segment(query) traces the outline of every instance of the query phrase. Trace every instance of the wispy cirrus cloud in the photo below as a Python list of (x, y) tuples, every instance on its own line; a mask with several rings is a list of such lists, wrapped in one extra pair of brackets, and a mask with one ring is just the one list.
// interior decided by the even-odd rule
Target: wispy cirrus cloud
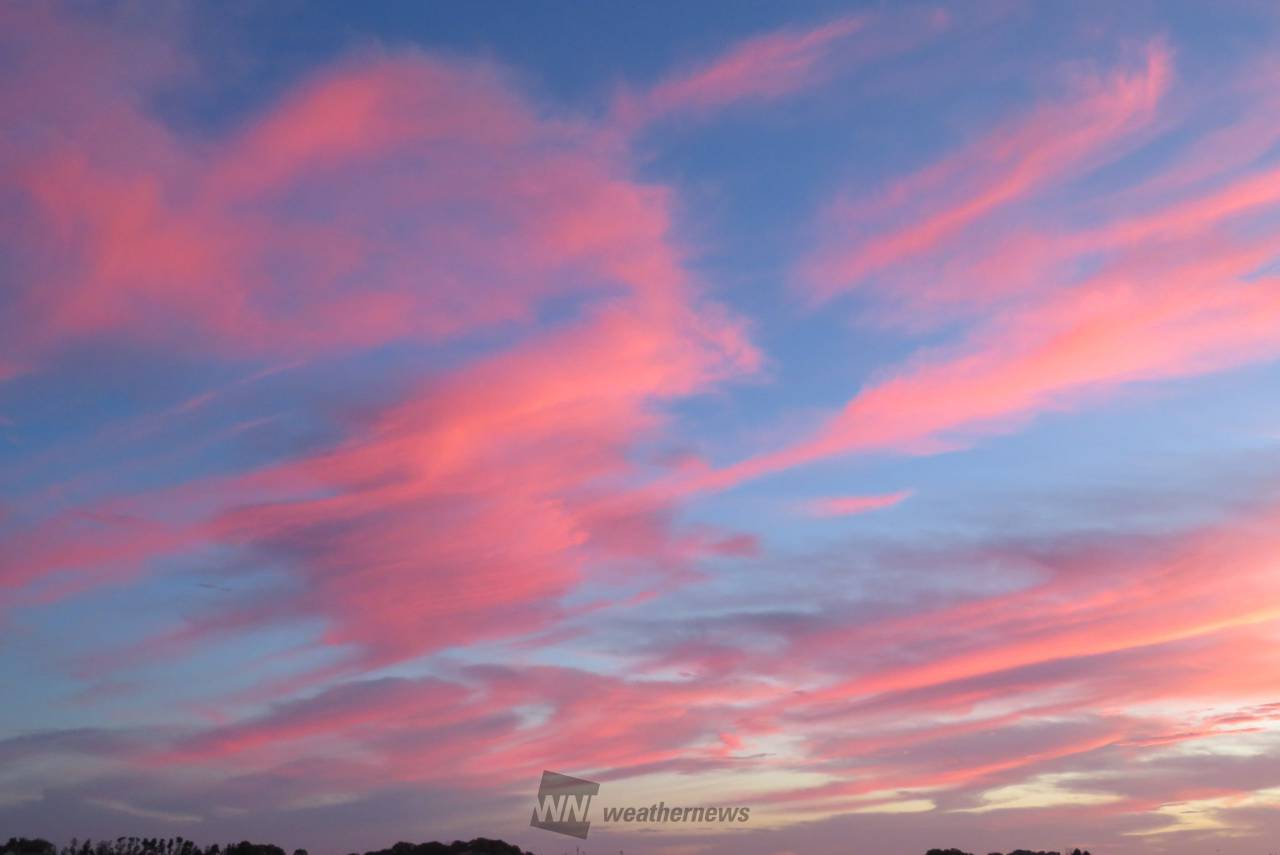
[[(981, 135), (975, 142), (935, 163), (889, 185), (883, 192), (866, 198), (843, 198), (829, 206), (818, 226), (822, 237), (817, 248), (803, 261), (798, 277), (801, 288), (819, 301), (862, 286), (872, 277), (881, 274), (894, 281), (899, 264), (915, 270), (922, 262), (964, 246), (969, 230), (985, 219), (1121, 155), (1156, 118), (1156, 110), (1172, 82), (1173, 58), (1167, 44), (1157, 42), (1147, 47), (1144, 60), (1137, 69), (1097, 74), (1073, 82), (1074, 92), (1066, 98), (1040, 106)], [(898, 285), (927, 292), (945, 285), (927, 279)], [(966, 296), (973, 298), (984, 283), (964, 282)], [(885, 228), (878, 224), (887, 220), (898, 222)]]
[(823, 517), (854, 515), (892, 507), (906, 500), (911, 494), (908, 490), (893, 493), (876, 495), (829, 497), (813, 500), (806, 504), (805, 510), (812, 515)]
[[(38, 146), (14, 129), (3, 150), (40, 240), (16, 247), (28, 272), (10, 298), (24, 310), (10, 343), (35, 366), (87, 341), (123, 339), (229, 361), (336, 357), (410, 340), (436, 348), (501, 327), (507, 334), (457, 356), (441, 351), (436, 369), (343, 430), (329, 446), (262, 466), (76, 507), (14, 526), (2, 568), (6, 587), (39, 589), (42, 601), (138, 578), (181, 556), (227, 548), (286, 569), (281, 589), (196, 616), (164, 638), (190, 646), (200, 635), (311, 617), (330, 621), (322, 641), (372, 666), (483, 638), (530, 632), (563, 614), (558, 602), (584, 581), (587, 561), (644, 560), (656, 568), (639, 586), (653, 586), (723, 539), (679, 535), (666, 505), (629, 500), (624, 487), (638, 473), (628, 454), (660, 428), (664, 404), (753, 370), (760, 360), (740, 319), (702, 295), (672, 228), (669, 192), (631, 177), (625, 162), (590, 125), (543, 118), (493, 67), (408, 52), (370, 50), (308, 76), (232, 131), (195, 148), (140, 105), (129, 86), (159, 85), (164, 78), (112, 80), (117, 68), (93, 52), (56, 71), (33, 63), (27, 86), (55, 88), (69, 77), (96, 77), (116, 142), (127, 143), (104, 160), (79, 111), (62, 112), (58, 101), (30, 111), (61, 131), (58, 145)], [(558, 299), (564, 316), (549, 322), (539, 315)]]
[[(1180, 826), (1154, 807), (1193, 802), (1224, 818), (1230, 803), (1212, 800), (1278, 784), (1274, 772), (1211, 792), (1203, 787), (1203, 769), (1179, 764), (1185, 756), (1249, 756), (1275, 739), (1276, 715), (1270, 693), (1275, 651), (1266, 641), (1278, 621), (1269, 563), (1275, 553), (1273, 507), (1244, 518), (1142, 541), (1079, 537), (1057, 543), (987, 544), (984, 562), (1017, 557), (1038, 563), (1043, 575), (1004, 594), (958, 595), (952, 602), (807, 621), (773, 622), (768, 645), (707, 672), (673, 645), (667, 668), (699, 667), (700, 677), (622, 676), (540, 665), (466, 667), (441, 677), (353, 679), (220, 723), (127, 739), (53, 734), (12, 747), (29, 755), (85, 753), (159, 773), (175, 764), (287, 779), (336, 752), (357, 755), (360, 765), (310, 779), (314, 796), (345, 797), (393, 782), (429, 786), (449, 781), (464, 788), (522, 787), (552, 756), (617, 782), (675, 771), (687, 776), (735, 775), (761, 816), (822, 819), (852, 811), (891, 811), (904, 800), (928, 800), (927, 812), (1045, 811), (1077, 792), (1099, 794), (1076, 805), (1106, 804), (1170, 833)], [(940, 550), (936, 572), (954, 573), (956, 551)], [(804, 674), (803, 687), (779, 691), (778, 680)], [(137, 800), (144, 809), (159, 808), (154, 796)], [(741, 649), (745, 621), (732, 629)]]
[(703, 113), (743, 101), (775, 99), (792, 93), (821, 80), (843, 41), (869, 27), (868, 19), (859, 15), (837, 19), (810, 29), (770, 33), (745, 40), (711, 62), (665, 79), (643, 93), (623, 93), (614, 108), (617, 120), (627, 127), (639, 126), (658, 119), (686, 113)]
[(867, 63), (907, 52), (948, 29), (951, 16), (939, 9), (917, 8), (852, 14), (806, 28), (784, 28), (742, 40), (713, 59), (665, 77), (647, 89), (624, 89), (614, 102), (611, 122), (631, 134), (653, 123), (710, 114), (732, 106), (775, 101), (814, 89)]
[[(1016, 274), (994, 294), (968, 290), (966, 276), (928, 284), (931, 293), (955, 285), (954, 310), (941, 310), (941, 317), (960, 323), (958, 335), (882, 372), (819, 428), (788, 447), (689, 478), (688, 489), (714, 489), (832, 456), (887, 451), (919, 453), (964, 446), (980, 438), (1010, 432), (1044, 413), (1069, 410), (1114, 395), (1130, 384), (1198, 376), (1273, 358), (1278, 352), (1267, 330), (1275, 323), (1279, 304), (1269, 265), (1275, 263), (1273, 210), (1280, 202), (1273, 165), (1239, 174), (1234, 166), (1195, 193), (1167, 199), (1153, 208), (1113, 214), (1100, 226), (1075, 230), (1065, 224), (1030, 237), (1022, 226), (993, 226), (995, 236), (1013, 233), (1015, 258), (1008, 265)], [(1098, 97), (1149, 114), (1168, 74), (1162, 52), (1156, 52), (1144, 75)], [(886, 266), (901, 263), (909, 278), (926, 247), (902, 247), (893, 239), (872, 244)], [(878, 297), (908, 317), (920, 313), (918, 289), (910, 282), (883, 290)], [(998, 240), (983, 245), (982, 262), (968, 271), (1001, 268), (1005, 250)], [(1037, 190), (1037, 183), (1020, 184), (1019, 195)], [(923, 220), (925, 231), (951, 218)], [(984, 306), (983, 316), (974, 318), (973, 306)]]

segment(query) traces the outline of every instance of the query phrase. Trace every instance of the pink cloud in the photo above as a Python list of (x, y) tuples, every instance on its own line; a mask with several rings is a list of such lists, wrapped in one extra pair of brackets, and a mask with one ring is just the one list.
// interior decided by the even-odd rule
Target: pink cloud
[[(1268, 331), (1280, 318), (1280, 304), (1275, 293), (1245, 278), (1271, 256), (1270, 239), (1214, 256), (1149, 259), (1023, 308), (1016, 308), (986, 324), (953, 352), (925, 358), (861, 392), (810, 439), (705, 477), (705, 484), (726, 484), (833, 455), (884, 450), (919, 452), (941, 449), (1018, 427), (1039, 413), (1075, 408), (1082, 401), (1114, 393), (1127, 384), (1203, 374), (1263, 360), (1278, 352)], [(1146, 348), (1134, 348), (1134, 341), (1149, 342)]]
[[(341, 786), (359, 792), (395, 781), (426, 783), (447, 780), (478, 789), (524, 786), (550, 758), (579, 770), (599, 770), (606, 780), (660, 770), (758, 770), (765, 783), (771, 770), (829, 775), (827, 783), (771, 786), (741, 796), (760, 808), (784, 804), (790, 812), (822, 816), (916, 791), (954, 806), (974, 804), (989, 787), (1032, 781), (1040, 774), (1071, 771), (1080, 787), (1097, 771), (1119, 794), (1158, 793), (1157, 804), (1201, 785), (1192, 777), (1160, 772), (1161, 749), (1176, 742), (1240, 739), (1275, 719), (1271, 694), (1276, 651), (1266, 641), (1277, 622), (1275, 582), (1268, 569), (1276, 553), (1274, 508), (1171, 538), (1128, 543), (1102, 539), (1046, 552), (1044, 577), (1010, 593), (974, 597), (901, 615), (870, 616), (812, 631), (806, 626), (752, 657), (693, 679), (626, 677), (524, 663), (517, 667), (479, 666), (446, 678), (359, 680), (339, 685), (167, 741), (161, 738), (130, 752), (133, 762), (158, 771), (176, 763), (264, 774), (342, 751), (360, 757), (365, 768), (343, 772)], [(751, 755), (757, 739), (780, 734), (798, 736), (798, 750), (784, 757)], [(1119, 761), (1130, 769), (1136, 756), (1151, 766), (1153, 777), (1119, 783), (1114, 774)], [(1155, 808), (1136, 797), (1112, 806), (1122, 815), (1138, 816)], [(1203, 715), (1160, 711), (1164, 702), (1170, 711), (1203, 707)], [(803, 690), (791, 681), (804, 672)]]
[[(1006, 594), (963, 598), (957, 603), (800, 634), (785, 658), (818, 663), (831, 652), (859, 648), (861, 664), (822, 690), (806, 693), (805, 701), (834, 723), (852, 715), (864, 724), (897, 722), (909, 713), (973, 713), (983, 708), (1000, 717), (1016, 709), (1029, 718), (1048, 696), (1051, 708), (1119, 712), (1130, 702), (1218, 697), (1264, 701), (1267, 690), (1255, 669), (1276, 655), (1267, 645), (1255, 645), (1278, 620), (1271, 593), (1276, 583), (1266, 571), (1278, 547), (1270, 530), (1275, 510), (1266, 509), (1254, 515), (1163, 541), (1097, 546), (1086, 543), (1043, 559), (1042, 578)], [(1238, 651), (1240, 666), (1213, 668), (1208, 663), (1228, 650)], [(845, 664), (838, 656), (830, 661), (833, 671), (844, 671)]]
[[(963, 307), (957, 317), (970, 322), (954, 342), (920, 352), (895, 368), (886, 369), (815, 431), (777, 451), (762, 454), (716, 472), (692, 473), (675, 490), (716, 489), (831, 456), (886, 451), (925, 453), (964, 446), (981, 438), (1016, 430), (1043, 413), (1076, 410), (1085, 404), (1115, 397), (1131, 384), (1205, 375), (1273, 358), (1280, 351), (1269, 331), (1280, 311), (1273, 276), (1261, 272), (1274, 260), (1275, 233), (1267, 214), (1280, 200), (1276, 169), (1263, 169), (1241, 176), (1227, 175), (1190, 197), (1183, 195), (1153, 209), (1113, 216), (1099, 227), (1032, 235), (1023, 246), (1027, 259), (1012, 266), (1035, 273), (1026, 288), (997, 300), (975, 296), (989, 310), (980, 317)], [(1087, 277), (1066, 270), (1081, 265), (1097, 270)], [(916, 295), (888, 293), (910, 306)], [(999, 251), (988, 259), (992, 267), (1004, 265)]]
[[(962, 150), (891, 185), (881, 196), (837, 203), (830, 208), (820, 226), (822, 236), (818, 248), (802, 263), (799, 279), (808, 293), (818, 299), (828, 299), (902, 263), (915, 263), (958, 246), (971, 226), (1087, 169), (1117, 157), (1124, 150), (1123, 144), (1150, 123), (1171, 79), (1171, 56), (1162, 44), (1150, 46), (1142, 68), (1078, 82), (1079, 92), (1063, 102), (1043, 106), (990, 132)], [(879, 229), (874, 220), (888, 215), (903, 223)]]
[(832, 497), (820, 499), (807, 503), (806, 510), (815, 516), (843, 516), (860, 514), (895, 506), (910, 497), (911, 491), (901, 491), (893, 493), (878, 495)]
[[(444, 60), (418, 52), (366, 52), (299, 82), (269, 107), (223, 136), (196, 144), (142, 109), (137, 93), (166, 80), (120, 75), (108, 56), (71, 51), (77, 62), (55, 69), (33, 56), (21, 87), (8, 87), (0, 97), (52, 131), (49, 145), (11, 129), (0, 146), (7, 186), (18, 194), (32, 239), (17, 246), (27, 275), (15, 285), (10, 362), (32, 364), (84, 339), (124, 336), (136, 341), (235, 358), (342, 352), (411, 338), (437, 342), (500, 325), (528, 328), (544, 301), (564, 296), (602, 297), (620, 289), (681, 301), (689, 288), (681, 251), (670, 239), (668, 190), (636, 181), (606, 136), (590, 126), (543, 117), (490, 66)], [(65, 110), (56, 96), (68, 78), (97, 78), (98, 111)], [(28, 103), (31, 90), (44, 91), (51, 97)]]
[[(240, 770), (272, 769), (355, 748), (368, 769), (345, 782), (350, 786), (384, 786), (390, 781), (434, 781), (490, 789), (523, 784), (536, 776), (549, 757), (575, 768), (591, 768), (616, 774), (692, 759), (714, 764), (719, 756), (717, 721), (723, 725), (725, 705), (768, 696), (765, 686), (740, 681), (707, 686), (681, 681), (636, 681), (569, 668), (530, 666), (514, 669), (487, 666), (469, 669), (452, 679), (379, 678), (341, 683), (302, 698), (276, 703), (261, 713), (145, 746), (132, 759), (149, 769), (197, 762)], [(691, 743), (709, 743), (690, 751)]]
[(6, 533), (4, 554), (0, 557), (0, 589), (7, 590), (12, 602), (53, 602), (94, 587), (138, 577), (151, 558), (199, 544), (200, 534), (190, 521), (147, 512), (148, 508), (126, 500), (113, 500), (60, 513)]
[(866, 28), (867, 21), (859, 17), (845, 17), (807, 30), (779, 31), (746, 40), (709, 63), (666, 79), (642, 94), (625, 93), (615, 106), (616, 117), (624, 126), (632, 128), (663, 117), (685, 113), (705, 112), (746, 100), (768, 100), (783, 97), (813, 84), (823, 77), (825, 67), (843, 41)]
[[(1277, 656), (1269, 640), (1280, 617), (1274, 606), (1276, 581), (1268, 570), (1277, 552), (1274, 507), (1227, 522), (1167, 538), (1142, 541), (1080, 540), (1031, 552), (1041, 563), (1041, 577), (1004, 594), (963, 596), (955, 603), (933, 606), (923, 603), (900, 615), (850, 614), (845, 620), (797, 622), (763, 653), (724, 663), (716, 673), (802, 677), (805, 688), (743, 710), (740, 733), (805, 733), (806, 750), (797, 767), (832, 774), (832, 782), (810, 788), (781, 788), (754, 794), (761, 803), (797, 803), (801, 811), (824, 814), (878, 792), (929, 789), (933, 799), (946, 798), (938, 790), (974, 794), (997, 784), (1024, 782), (1044, 772), (1074, 770), (1082, 781), (1098, 769), (1106, 782), (1120, 752), (1146, 751), (1155, 763), (1161, 745), (1190, 740), (1236, 739), (1259, 731), (1256, 724), (1270, 720), (1268, 674)], [(1239, 710), (1231, 714), (1178, 716), (1195, 708)], [(953, 573), (956, 555), (943, 552), (938, 569)], [(978, 565), (1017, 557), (991, 554)], [(1179, 786), (1171, 780), (1150, 784), (1171, 790)]]
[[(56, 146), (26, 146), (19, 135), (1, 149), (44, 239), (28, 247), (19, 350), (34, 363), (85, 340), (104, 338), (231, 359), (323, 357), (410, 339), (427, 347), (501, 325), (504, 334), (442, 364), (357, 423), (328, 448), (266, 466), (152, 491), (130, 501), (131, 525), (85, 526), (78, 520), (110, 508), (110, 502), (37, 521), (2, 566), (7, 585), (43, 585), (52, 574), (83, 574), (81, 588), (137, 577), (157, 559), (226, 547), (285, 567), (293, 587), (194, 617), (136, 653), (182, 649), (204, 635), (313, 616), (326, 622), (322, 641), (366, 665), (394, 662), (439, 648), (539, 630), (565, 613), (560, 601), (591, 575), (640, 588), (667, 585), (699, 555), (749, 553), (754, 542), (731, 532), (678, 532), (668, 504), (634, 497), (628, 488), (640, 475), (631, 452), (661, 429), (667, 404), (755, 370), (760, 362), (743, 322), (702, 294), (673, 232), (670, 191), (634, 179), (624, 156), (592, 125), (543, 116), (493, 67), (407, 52), (368, 51), (307, 77), (231, 132), (195, 146), (143, 109), (136, 92), (159, 81), (115, 78), (111, 61), (91, 53), (56, 74), (104, 78), (102, 97), (117, 148), (104, 154), (79, 110), (48, 115), (61, 132)], [(552, 297), (575, 301), (569, 317), (549, 323), (538, 314)], [(32, 65), (30, 86), (54, 86), (47, 63)], [(647, 571), (611, 580), (609, 568), (628, 562)]]
[(683, 552), (659, 518), (661, 507), (621, 503), (609, 483), (624, 484), (629, 472), (625, 450), (658, 423), (652, 404), (693, 391), (741, 368), (737, 349), (721, 350), (723, 330), (704, 330), (703, 321), (662, 299), (656, 308), (632, 303), (628, 311), (607, 310), (508, 352), (474, 364), (386, 412), (367, 435), (327, 453), (261, 475), (287, 489), (283, 499), (229, 510), (218, 521), (219, 537), (291, 556), (307, 581), (307, 590), (294, 604), (331, 616), (330, 643), (359, 645), (378, 657), (398, 657), (493, 634), (526, 631), (553, 614), (548, 607), (580, 581), (588, 555), (640, 555), (679, 567)]

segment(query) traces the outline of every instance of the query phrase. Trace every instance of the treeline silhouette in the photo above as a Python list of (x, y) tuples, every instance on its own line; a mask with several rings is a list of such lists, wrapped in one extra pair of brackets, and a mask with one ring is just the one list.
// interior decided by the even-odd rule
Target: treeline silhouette
[[(215, 844), (202, 848), (192, 841), (179, 837), (161, 839), (155, 838), (121, 837), (113, 841), (72, 840), (69, 844), (59, 848), (49, 841), (41, 839), (10, 838), (0, 850), (0, 855), (286, 855), (285, 849), (271, 844), (257, 844), (245, 841), (223, 845)], [(369, 851), (363, 855), (533, 855), (506, 841), (481, 838), (468, 841), (455, 841), (451, 843), (430, 842), (415, 844), (400, 842), (387, 849)], [(309, 855), (305, 849), (296, 849), (292, 855)]]
[[(1009, 855), (1061, 855), (1061, 853), (1054, 851), (1048, 851), (1017, 849), (1006, 854)], [(941, 849), (929, 849), (926, 855), (973, 855), (955, 848)], [(1076, 848), (1069, 855), (1092, 855), (1089, 851)], [(997, 852), (993, 852), (988, 855), (1002, 855), (1002, 853)]]
[[(0, 855), (286, 855), (285, 850), (275, 845), (251, 843), (247, 841), (220, 846), (216, 844), (203, 848), (181, 837), (160, 839), (154, 838), (120, 837), (113, 841), (73, 840), (59, 849), (49, 841), (41, 839), (10, 838), (0, 850)], [(363, 855), (534, 855), (504, 841), (485, 838), (476, 838), (469, 841), (455, 841), (448, 844), (433, 842), (415, 844), (400, 842), (386, 849), (368, 851)], [(1056, 851), (1016, 849), (1004, 855), (1062, 855)], [(973, 855), (956, 848), (941, 849), (929, 849), (925, 855)], [(1069, 855), (1092, 855), (1087, 851), (1076, 848)], [(296, 849), (292, 855), (309, 855), (305, 849)], [(988, 855), (1003, 855), (996, 851)]]

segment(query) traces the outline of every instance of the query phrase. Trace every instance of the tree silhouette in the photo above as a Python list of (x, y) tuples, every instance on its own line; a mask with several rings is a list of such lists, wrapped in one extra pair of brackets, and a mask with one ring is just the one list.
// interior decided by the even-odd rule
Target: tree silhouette
[[(286, 855), (286, 851), (279, 846), (245, 841), (202, 847), (182, 837), (160, 839), (154, 838), (120, 837), (113, 841), (72, 840), (60, 848), (48, 840), (11, 837), (0, 849), (0, 855)], [(468, 841), (410, 843), (401, 841), (386, 849), (366, 851), (363, 855), (534, 855), (500, 839), (475, 838)], [(930, 848), (924, 855), (972, 855), (964, 850), (953, 848)], [(1007, 855), (1061, 855), (1055, 851), (1018, 849), (1010, 851)], [(1089, 851), (1076, 847), (1069, 855), (1092, 855)], [(309, 855), (305, 849), (295, 849), (292, 855)], [(995, 851), (988, 855), (1002, 855)]]
[[(214, 844), (204, 848), (182, 837), (160, 839), (154, 838), (120, 837), (113, 841), (73, 840), (60, 849), (48, 840), (12, 837), (0, 849), (0, 855), (287, 855), (280, 846), (243, 841), (222, 846)], [(431, 842), (415, 844), (400, 842), (388, 849), (369, 851), (363, 855), (534, 855), (504, 841), (476, 837), (469, 841), (455, 841), (451, 843)], [(292, 855), (309, 855), (305, 849), (296, 849)]]

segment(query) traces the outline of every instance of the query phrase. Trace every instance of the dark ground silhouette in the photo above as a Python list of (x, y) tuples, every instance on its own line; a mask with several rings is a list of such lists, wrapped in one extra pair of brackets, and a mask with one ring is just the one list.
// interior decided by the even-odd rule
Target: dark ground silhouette
[[(44, 839), (10, 838), (0, 849), (0, 855), (286, 855), (285, 850), (275, 845), (251, 843), (247, 841), (202, 847), (181, 837), (160, 839), (154, 838), (121, 837), (113, 841), (79, 841), (73, 838), (71, 843), (60, 848)], [(455, 841), (449, 844), (434, 842), (414, 844), (400, 842), (389, 848), (369, 851), (363, 855), (534, 855), (504, 841), (482, 838), (467, 841)], [(1062, 855), (1056, 851), (1016, 849), (1006, 855)], [(940, 849), (929, 849), (925, 855), (973, 855), (955, 848)], [(1077, 848), (1069, 855), (1092, 855)], [(308, 855), (306, 850), (296, 849), (292, 855)], [(988, 855), (1003, 855), (995, 852)]]
[[(59, 848), (49, 841), (41, 839), (11, 838), (0, 848), (0, 855), (288, 855), (283, 848), (274, 845), (251, 843), (247, 841), (202, 847), (181, 837), (160, 839), (156, 838), (121, 837), (113, 841), (72, 840), (70, 844)], [(434, 842), (414, 844), (400, 842), (389, 848), (369, 851), (363, 855), (533, 855), (512, 844), (499, 840), (476, 838), (469, 841), (455, 841), (449, 844)], [(305, 849), (296, 849), (292, 855), (309, 855)]]
[[(1061, 853), (1054, 851), (1028, 850), (1024, 849), (1015, 849), (1006, 854), (1009, 855), (1061, 855)], [(973, 855), (956, 848), (942, 849), (935, 849), (929, 849), (926, 855)], [(1069, 855), (1091, 855), (1090, 852), (1076, 848)], [(988, 855), (1002, 855), (1002, 853), (997, 852), (993, 852)]]

